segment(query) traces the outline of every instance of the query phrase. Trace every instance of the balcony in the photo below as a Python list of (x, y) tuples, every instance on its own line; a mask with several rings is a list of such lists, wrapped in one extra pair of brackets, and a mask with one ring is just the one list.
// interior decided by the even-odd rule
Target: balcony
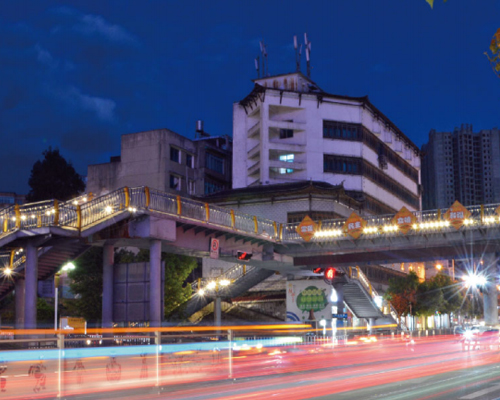
[(247, 169), (247, 174), (248, 176), (252, 176), (260, 173), (260, 160), (257, 160), (256, 162)]
[(272, 168), (279, 168), (292, 169), (295, 171), (301, 170), (305, 169), (306, 165), (305, 163), (301, 162), (294, 161), (294, 162), (275, 160), (270, 160), (269, 163), (269, 167)]
[(257, 143), (255, 146), (250, 149), (247, 153), (247, 159), (254, 159), (260, 156), (260, 143)]

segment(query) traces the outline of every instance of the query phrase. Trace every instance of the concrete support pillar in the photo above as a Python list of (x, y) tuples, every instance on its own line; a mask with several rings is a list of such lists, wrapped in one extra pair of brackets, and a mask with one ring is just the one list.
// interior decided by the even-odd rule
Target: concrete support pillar
[(214, 304), (214, 322), (215, 326), (221, 326), (221, 297), (217, 296), (215, 299)]
[(15, 286), (15, 329), (24, 329), (25, 317), (25, 281), (24, 277), (16, 279)]
[(161, 240), (152, 240), (150, 244), (150, 316), (150, 327), (160, 327), (162, 322), (161, 309), (161, 281)]
[(485, 254), (483, 257), (483, 270), (486, 274), (488, 278), (488, 281), (483, 293), (484, 317), (486, 325), (498, 325), (498, 303), (497, 276), (497, 260), (495, 254)]
[(113, 271), (114, 261), (114, 246), (106, 243), (103, 247), (103, 283), (102, 306), (102, 328), (111, 328), (113, 321), (113, 285), (114, 275)]
[(24, 324), (26, 329), (37, 329), (37, 300), (38, 278), (38, 259), (37, 248), (32, 241), (29, 241), (26, 247), (25, 281), (25, 291), (24, 314)]
[(376, 319), (374, 318), (369, 318), (369, 327), (370, 325), (369, 333), (371, 334), (373, 330), (373, 328), (376, 323)]

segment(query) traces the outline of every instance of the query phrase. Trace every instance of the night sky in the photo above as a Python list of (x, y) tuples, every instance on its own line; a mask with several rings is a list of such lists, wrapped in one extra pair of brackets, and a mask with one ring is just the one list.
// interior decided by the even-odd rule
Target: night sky
[(16, 1), (2, 1), (0, 8), (0, 191), (28, 192), (28, 177), (33, 164), (49, 146), (58, 147), (64, 157), (71, 161), (79, 173), (86, 175), (88, 164), (107, 162), (110, 155), (119, 155), (121, 134), (161, 128), (168, 128), (188, 137), (194, 137), (196, 119), (204, 120), (205, 130), (213, 135), (232, 134), (232, 104), (249, 94), (256, 76), (253, 59), (259, 54), (259, 41), (264, 39), (268, 46), (270, 75), (295, 71), (294, 33), (302, 43), (305, 31), (312, 43), (312, 79), (328, 93), (354, 96), (369, 96), (371, 101), (419, 146), (426, 142), (430, 128), (448, 131), (464, 123), (472, 124), (475, 131), (500, 126), (500, 79), (496, 77), (485, 55), (493, 35), (500, 26), (500, 0), (436, 0), (433, 11), (424, 0), (226, 1), (126, 1)]

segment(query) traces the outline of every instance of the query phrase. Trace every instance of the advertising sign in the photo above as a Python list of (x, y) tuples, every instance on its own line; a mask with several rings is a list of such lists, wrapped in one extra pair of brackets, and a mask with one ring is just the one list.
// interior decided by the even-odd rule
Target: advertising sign
[(287, 306), (287, 321), (303, 322), (309, 320), (332, 319), (331, 305), (328, 300), (331, 294), (332, 287), (322, 280), (297, 280), (287, 282), (286, 302)]
[(311, 240), (315, 233), (317, 229), (317, 225), (310, 217), (306, 215), (302, 221), (297, 227), (296, 229), (298, 234), (307, 242)]
[(82, 330), (86, 331), (86, 321), (84, 318), (76, 317), (61, 317), (60, 320), (60, 325), (61, 329), (68, 330)]
[(363, 230), (367, 223), (365, 220), (355, 213), (353, 212), (345, 222), (344, 224), (343, 231), (355, 239), (358, 239), (363, 232)]
[(407, 233), (412, 227), (416, 222), (416, 218), (414, 214), (409, 211), (406, 207), (402, 207), (402, 209), (396, 214), (392, 220), (392, 225), (397, 225), (399, 229), (403, 234), (407, 234)]
[(464, 224), (464, 220), (470, 217), (471, 213), (459, 202), (455, 201), (451, 207), (447, 211), (444, 215), (444, 218), (449, 221), (451, 225), (455, 227), (458, 230)]

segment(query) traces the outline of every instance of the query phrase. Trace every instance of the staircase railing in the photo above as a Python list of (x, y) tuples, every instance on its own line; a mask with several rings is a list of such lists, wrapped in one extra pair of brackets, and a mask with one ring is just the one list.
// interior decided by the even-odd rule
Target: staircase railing
[(236, 264), (218, 276), (213, 278), (201, 278), (201, 279), (190, 284), (193, 291), (193, 296), (197, 294), (198, 288), (200, 288), (209, 293), (216, 291), (216, 287), (208, 287), (209, 282), (220, 282), (224, 280), (228, 280), (233, 283), (247, 274), (251, 271), (255, 269), (255, 267), (249, 265), (241, 264)]
[[(348, 267), (348, 277), (351, 279), (358, 280), (365, 289), (372, 299), (375, 304), (377, 304), (375, 298), (380, 297), (378, 293), (373, 287), (370, 281), (357, 265), (356, 267)], [(395, 321), (398, 321), (398, 315), (395, 309), (390, 302), (386, 301), (389, 313)], [(407, 331), (407, 328), (402, 318), (399, 322), (402, 329)], [(384, 307), (382, 306), (380, 311), (384, 312)]]

